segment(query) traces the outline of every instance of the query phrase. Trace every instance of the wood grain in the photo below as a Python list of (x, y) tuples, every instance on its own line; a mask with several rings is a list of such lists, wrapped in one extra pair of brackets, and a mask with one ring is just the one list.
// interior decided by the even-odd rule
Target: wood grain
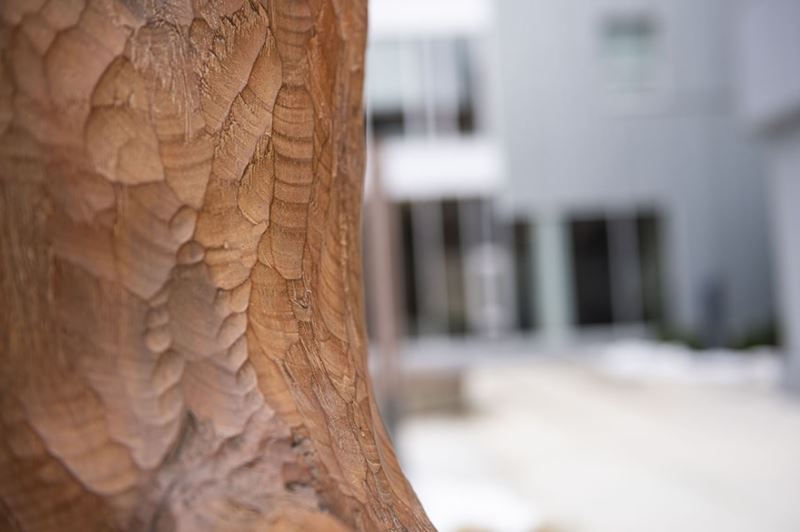
[(401, 472), (375, 406), (366, 369), (359, 231), (364, 154), (361, 98), (366, 24), (365, 0), (5, 0), (0, 3), (0, 431), (0, 528), (12, 530), (429, 530), (433, 529)]

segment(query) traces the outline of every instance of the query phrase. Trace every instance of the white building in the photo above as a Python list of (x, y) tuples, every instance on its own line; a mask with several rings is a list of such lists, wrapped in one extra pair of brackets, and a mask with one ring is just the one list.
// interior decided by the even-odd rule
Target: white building
[(417, 336), (532, 336), (556, 345), (587, 337), (664, 332), (710, 344), (741, 342), (772, 323), (771, 272), (761, 154), (735, 111), (734, 32), (739, 3), (728, 0), (372, 0), (367, 73), (369, 111), (373, 134), (372, 167), (397, 210), (397, 262), (403, 265), (400, 293), (406, 334)]
[(795, 390), (800, 390), (800, 2), (793, 0), (748, 1), (739, 28), (740, 43), (740, 58), (741, 110), (747, 121), (761, 136), (766, 146), (769, 163), (769, 194), (775, 258), (778, 301), (780, 305), (785, 346), (788, 353), (789, 383)]

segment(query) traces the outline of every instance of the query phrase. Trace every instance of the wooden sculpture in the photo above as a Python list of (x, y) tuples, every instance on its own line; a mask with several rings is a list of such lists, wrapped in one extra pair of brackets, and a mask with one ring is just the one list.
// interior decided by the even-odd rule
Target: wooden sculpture
[(34, 531), (155, 530), (215, 531), (282, 530), (431, 530), (431, 526), (399, 468), (375, 406), (366, 369), (359, 232), (364, 156), (362, 86), (366, 23), (366, 0), (0, 0), (0, 423), (0, 529)]

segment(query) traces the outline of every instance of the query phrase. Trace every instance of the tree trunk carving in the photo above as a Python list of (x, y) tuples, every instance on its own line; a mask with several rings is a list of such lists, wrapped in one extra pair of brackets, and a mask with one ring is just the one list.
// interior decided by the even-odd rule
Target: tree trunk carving
[(15, 530), (428, 530), (432, 529), (399, 467), (375, 406), (366, 370), (359, 233), (364, 151), (361, 101), (366, 21), (365, 0), (5, 0), (0, 2), (0, 457), (0, 528)]

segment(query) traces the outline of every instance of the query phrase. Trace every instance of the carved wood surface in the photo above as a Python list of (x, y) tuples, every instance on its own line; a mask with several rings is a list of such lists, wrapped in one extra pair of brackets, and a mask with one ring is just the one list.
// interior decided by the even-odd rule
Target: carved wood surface
[(0, 0), (0, 461), (0, 528), (28, 530), (427, 530), (432, 529), (400, 469), (378, 415), (366, 371), (359, 232), (364, 154), (361, 98), (366, 24), (366, 0)]

